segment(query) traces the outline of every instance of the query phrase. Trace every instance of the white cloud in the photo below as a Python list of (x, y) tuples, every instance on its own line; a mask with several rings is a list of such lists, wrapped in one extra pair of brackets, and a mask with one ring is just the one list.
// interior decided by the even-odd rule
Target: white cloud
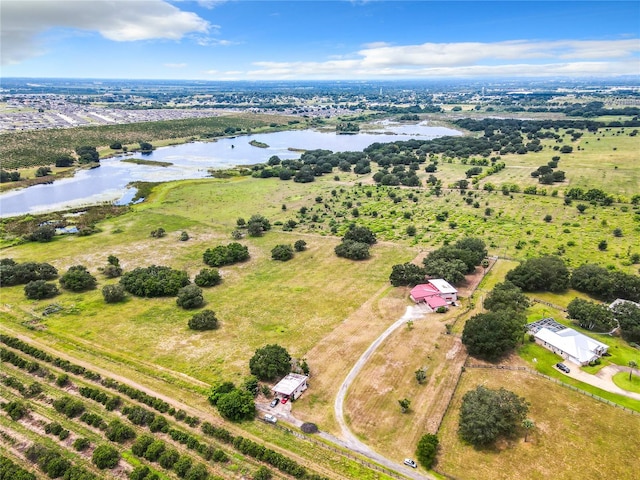
[(39, 42), (38, 36), (54, 28), (64, 28), (98, 32), (105, 38), (115, 41), (133, 41), (157, 39), (179, 40), (187, 34), (195, 32), (205, 34), (212, 28), (208, 22), (192, 12), (185, 12), (162, 0), (134, 0), (118, 1), (98, 0), (84, 1), (62, 0), (3, 0), (1, 22), (2, 64), (18, 63), (28, 58), (44, 53), (45, 49)]
[(297, 78), (328, 79), (399, 77), (427, 78), (436, 77), (505, 76), (591, 76), (640, 75), (640, 40), (632, 39), (592, 41), (565, 40), (559, 41), (536, 41), (518, 40), (488, 43), (474, 42), (448, 43), (427, 43), (418, 45), (392, 46), (382, 43), (369, 44), (352, 57), (343, 59), (332, 58), (321, 62), (275, 62), (271, 61), (255, 62), (257, 69), (246, 73), (253, 78), (264, 78), (293, 79)]
[(219, 39), (208, 37), (196, 37), (196, 43), (201, 46), (227, 46), (238, 45), (242, 43), (229, 40)]
[(222, 4), (226, 2), (226, 0), (198, 0), (198, 5), (199, 5), (204, 8), (209, 8), (207, 9), (211, 10)]

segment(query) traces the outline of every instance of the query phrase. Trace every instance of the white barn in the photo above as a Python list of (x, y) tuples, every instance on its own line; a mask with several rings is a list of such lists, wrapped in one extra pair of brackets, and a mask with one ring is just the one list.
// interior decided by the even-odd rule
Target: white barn
[(293, 400), (297, 399), (301, 394), (302, 392), (306, 390), (308, 386), (307, 382), (309, 377), (305, 375), (290, 373), (277, 383), (272, 389), (277, 398), (278, 397), (287, 398)]

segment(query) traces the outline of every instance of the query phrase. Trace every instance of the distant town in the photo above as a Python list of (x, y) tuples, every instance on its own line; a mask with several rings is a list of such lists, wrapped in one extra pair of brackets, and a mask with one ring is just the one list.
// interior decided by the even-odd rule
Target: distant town
[(132, 123), (218, 116), (225, 112), (245, 111), (259, 113), (274, 112), (311, 118), (330, 118), (341, 115), (375, 111), (390, 113), (435, 113), (448, 110), (453, 112), (466, 110), (544, 113), (565, 113), (568, 106), (579, 102), (600, 101), (609, 108), (640, 107), (640, 86), (632, 82), (618, 85), (614, 83), (520, 82), (490, 82), (467, 84), (457, 84), (389, 82), (316, 82), (310, 83), (290, 82), (174, 82), (121, 80), (40, 80), (3, 79), (0, 88), (0, 132)]

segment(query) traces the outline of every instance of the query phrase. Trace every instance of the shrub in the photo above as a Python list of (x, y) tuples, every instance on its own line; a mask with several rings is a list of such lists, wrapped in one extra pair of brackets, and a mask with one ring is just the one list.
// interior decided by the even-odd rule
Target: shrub
[(302, 240), (297, 240), (294, 244), (294, 248), (296, 252), (301, 252), (305, 250), (306, 250), (306, 245), (307, 245), (306, 241)]
[(54, 409), (60, 413), (62, 413), (68, 417), (73, 418), (78, 416), (84, 412), (85, 408), (84, 404), (81, 401), (68, 396), (64, 396), (57, 399), (53, 402)]
[(190, 329), (200, 331), (218, 329), (218, 321), (215, 314), (212, 310), (204, 310), (196, 314), (189, 320), (188, 325)]
[(38, 300), (47, 298), (51, 298), (59, 294), (59, 290), (55, 284), (46, 282), (45, 280), (35, 280), (26, 284), (24, 288), (25, 296), (29, 299), (34, 300)]
[(145, 268), (137, 268), (130, 272), (125, 273), (120, 280), (120, 284), (124, 287), (127, 292), (140, 297), (151, 297), (172, 296), (177, 295), (179, 289), (189, 284), (189, 278), (186, 272), (175, 270), (165, 266), (157, 266), (153, 265)]
[(169, 450), (164, 450), (158, 459), (158, 463), (165, 469), (172, 469), (175, 464), (178, 460), (180, 456), (177, 450), (173, 449), (167, 449)]
[(87, 268), (81, 265), (77, 265), (69, 268), (67, 272), (61, 276), (59, 280), (60, 284), (64, 289), (76, 292), (79, 292), (96, 288), (97, 282), (96, 278), (91, 275), (87, 269)]
[(253, 476), (253, 480), (271, 480), (272, 476), (272, 472), (266, 467), (264, 466), (260, 466)]
[(188, 471), (192, 465), (192, 461), (190, 457), (182, 455), (174, 465), (173, 468), (176, 473), (180, 478), (184, 478)]
[(62, 388), (67, 386), (70, 382), (68, 374), (65, 373), (58, 376), (56, 380), (56, 385)]
[(72, 445), (73, 447), (76, 451), (83, 451), (87, 449), (90, 445), (90, 441), (86, 438), (80, 437), (75, 440)]
[(156, 462), (159, 458), (161, 454), (165, 451), (166, 447), (164, 442), (160, 440), (154, 440), (151, 444), (150, 443), (144, 453), (144, 458), (152, 462)]
[(34, 230), (28, 237), (29, 240), (32, 241), (44, 243), (51, 241), (55, 235), (55, 228), (51, 225), (41, 225)]
[(192, 309), (201, 307), (204, 303), (204, 299), (201, 288), (195, 285), (187, 285), (179, 290), (177, 296), (176, 304), (180, 307), (187, 309)]
[(133, 454), (138, 457), (143, 457), (147, 449), (154, 441), (154, 437), (147, 434), (145, 434), (138, 437), (132, 445), (131, 448)]
[(369, 249), (369, 244), (350, 240), (343, 240), (343, 242), (336, 246), (334, 250), (338, 257), (347, 258), (353, 260), (363, 260), (369, 258), (370, 254)]
[(116, 284), (112, 285), (105, 285), (102, 289), (102, 294), (104, 299), (106, 303), (117, 303), (123, 301), (125, 298), (125, 291), (124, 287), (120, 284)]
[(119, 443), (123, 443), (128, 440), (136, 437), (135, 431), (132, 428), (125, 424), (121, 421), (116, 419), (110, 422), (106, 430), (105, 435), (109, 440)]
[(28, 409), (24, 403), (19, 401), (12, 401), (3, 405), (2, 407), (7, 413), (12, 420), (16, 421), (20, 419), (28, 413)]
[(52, 280), (58, 276), (58, 272), (54, 267), (47, 263), (37, 263), (33, 262), (21, 263), (17, 263), (11, 259), (5, 258), (0, 261), (0, 287), (10, 286), (22, 284), (26, 284), (32, 281), (39, 280)]
[(194, 279), (194, 283), (199, 287), (211, 287), (220, 284), (222, 280), (220, 273), (217, 269), (210, 269), (204, 268), (196, 275)]
[(256, 214), (252, 216), (249, 220), (247, 224), (247, 231), (249, 235), (255, 237), (264, 235), (263, 233), (271, 229), (270, 223), (264, 216)]
[(120, 454), (117, 449), (110, 445), (103, 444), (98, 446), (94, 451), (92, 457), (92, 461), (100, 470), (107, 469), (111, 469), (115, 467), (118, 463), (120, 459)]
[(351, 240), (351, 241), (363, 243), (370, 245), (375, 244), (377, 240), (375, 235), (369, 228), (360, 226), (354, 226), (352, 225), (343, 237), (343, 241)]
[(236, 242), (234, 242), (225, 246), (223, 244), (212, 249), (207, 249), (203, 255), (203, 260), (205, 264), (214, 267), (219, 267), (244, 261), (249, 259), (249, 254), (248, 247), (242, 245)]
[(280, 244), (282, 245), (276, 245), (271, 251), (272, 259), (280, 261), (287, 261), (293, 258), (294, 254), (293, 248), (289, 245)]
[(433, 434), (426, 434), (421, 437), (418, 443), (416, 450), (416, 456), (419, 462), (427, 469), (431, 468), (435, 459), (439, 442), (437, 436)]

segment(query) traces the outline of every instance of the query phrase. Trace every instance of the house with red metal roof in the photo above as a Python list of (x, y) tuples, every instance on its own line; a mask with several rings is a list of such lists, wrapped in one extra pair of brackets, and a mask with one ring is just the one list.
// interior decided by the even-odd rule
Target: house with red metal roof
[(417, 285), (411, 290), (410, 295), (411, 299), (416, 303), (426, 303), (430, 308), (435, 309), (455, 303), (457, 300), (457, 290), (443, 279), (431, 279), (425, 284), (421, 284)]

